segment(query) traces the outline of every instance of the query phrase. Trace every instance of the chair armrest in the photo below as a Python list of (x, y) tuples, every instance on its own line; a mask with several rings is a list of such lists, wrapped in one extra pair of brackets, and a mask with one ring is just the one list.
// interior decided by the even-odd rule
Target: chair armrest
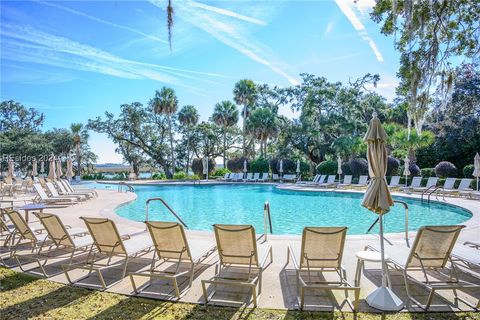
[(291, 246), (292, 245), (288, 245), (287, 250), (287, 265), (290, 260), (291, 259), (293, 263), (295, 269), (298, 270), (299, 270), (299, 266), (295, 256), (293, 253), (293, 250)]
[(267, 260), (267, 257), (270, 256), (270, 263), (274, 262), (273, 261), (273, 250), (271, 244), (268, 248), (267, 252), (262, 259), (261, 264), (260, 262), (260, 267), (262, 268), (264, 267)]

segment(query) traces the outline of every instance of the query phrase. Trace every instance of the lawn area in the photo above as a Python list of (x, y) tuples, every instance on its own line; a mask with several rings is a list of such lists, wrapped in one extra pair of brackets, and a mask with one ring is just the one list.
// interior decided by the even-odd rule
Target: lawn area
[(0, 318), (4, 320), (11, 319), (204, 319), (317, 319), (405, 319), (480, 319), (480, 313), (404, 313), (384, 316), (372, 314), (359, 314), (355, 317), (354, 313), (306, 312), (277, 310), (212, 307), (207, 308), (201, 305), (167, 302), (156, 300), (132, 297), (59, 284), (20, 273), (1, 267), (0, 272)]

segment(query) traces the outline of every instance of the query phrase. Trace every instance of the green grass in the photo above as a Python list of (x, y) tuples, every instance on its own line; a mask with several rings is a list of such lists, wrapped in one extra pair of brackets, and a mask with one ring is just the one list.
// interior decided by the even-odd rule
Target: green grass
[(337, 312), (305, 312), (280, 310), (209, 307), (193, 304), (165, 302), (158, 300), (139, 298), (69, 286), (37, 278), (0, 267), (0, 319), (4, 320), (11, 319), (200, 319), (204, 320), (213, 319), (258, 319), (262, 320), (287, 319), (387, 319), (397, 320), (412, 319), (424, 320), (431, 319), (480, 319), (480, 313), (405, 313), (393, 314), (382, 317), (382, 315), (362, 313), (358, 314)]

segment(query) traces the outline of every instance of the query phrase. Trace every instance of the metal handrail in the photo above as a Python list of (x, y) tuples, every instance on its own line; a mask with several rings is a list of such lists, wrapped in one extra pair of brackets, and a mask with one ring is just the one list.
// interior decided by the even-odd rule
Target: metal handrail
[(424, 199), (424, 195), (433, 188), (437, 189), (436, 188), (436, 185), (432, 185), (422, 192), (421, 197), (421, 201), (422, 203)]
[(270, 208), (268, 200), (264, 205), (264, 231), (265, 241), (267, 241), (267, 220), (268, 218), (269, 230), (270, 228), (270, 233), (273, 234), (273, 230), (271, 218), (271, 215)]
[(189, 227), (187, 225), (172, 208), (161, 198), (151, 198), (146, 201), (146, 212), (145, 221), (148, 221), (149, 205), (150, 202), (153, 201), (160, 201), (175, 217), (185, 228), (189, 229)]
[[(438, 199), (438, 190), (443, 189), (443, 186), (436, 186), (435, 189), (428, 194), (428, 203), (430, 203), (430, 198), (433, 193), (437, 194), (436, 195), (437, 201)], [(443, 195), (443, 200), (444, 198), (444, 193)]]
[(122, 192), (123, 190), (123, 186), (126, 186), (127, 187), (129, 192), (134, 192), (134, 188), (129, 184), (126, 183), (122, 181), (117, 184), (117, 190), (118, 192)]
[[(392, 202), (397, 203), (399, 203), (403, 205), (405, 209), (405, 238), (407, 241), (408, 243), (408, 224), (409, 220), (408, 213), (409, 208), (407, 203), (403, 201), (399, 200), (395, 200)], [(378, 223), (379, 219), (379, 217), (377, 217), (377, 218), (368, 229), (367, 232), (368, 234), (374, 226)]]

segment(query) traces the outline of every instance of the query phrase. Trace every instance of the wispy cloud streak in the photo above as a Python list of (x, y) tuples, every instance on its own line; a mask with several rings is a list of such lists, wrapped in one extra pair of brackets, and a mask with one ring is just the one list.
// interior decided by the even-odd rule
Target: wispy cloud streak
[(165, 44), (169, 43), (165, 40), (130, 27), (122, 25), (101, 19), (91, 15), (63, 6), (55, 3), (42, 1), (36, 1), (37, 3), (45, 5), (59, 9), (91, 20), (96, 22), (116, 28), (130, 32), (139, 35), (148, 39), (160, 42)]
[(264, 21), (254, 18), (243, 15), (232, 11), (217, 7), (212, 6), (197, 2), (193, 1), (190, 1), (190, 5), (193, 7), (202, 9), (210, 11), (219, 14), (231, 17), (248, 22), (255, 24), (264, 26), (268, 24)]
[(347, 0), (334, 0), (342, 12), (350, 22), (354, 28), (358, 33), (362, 39), (366, 41), (372, 50), (376, 57), (379, 62), (383, 62), (384, 60), (382, 55), (373, 39), (369, 36), (367, 31), (365, 27), (358, 16), (357, 16), (352, 7), (353, 3), (352, 4)]
[[(224, 44), (236, 50), (256, 62), (266, 66), (276, 73), (285, 78), (292, 84), (299, 84), (299, 80), (287, 73), (281, 66), (286, 64), (280, 62), (267, 48), (251, 37), (241, 24), (236, 21), (232, 22), (230, 16), (226, 16), (212, 10), (204, 11), (198, 9), (195, 1), (193, 5), (191, 0), (177, 2), (176, 14), (187, 21), (206, 32)], [(163, 2), (156, 0), (149, 0), (154, 5), (163, 9)]]

